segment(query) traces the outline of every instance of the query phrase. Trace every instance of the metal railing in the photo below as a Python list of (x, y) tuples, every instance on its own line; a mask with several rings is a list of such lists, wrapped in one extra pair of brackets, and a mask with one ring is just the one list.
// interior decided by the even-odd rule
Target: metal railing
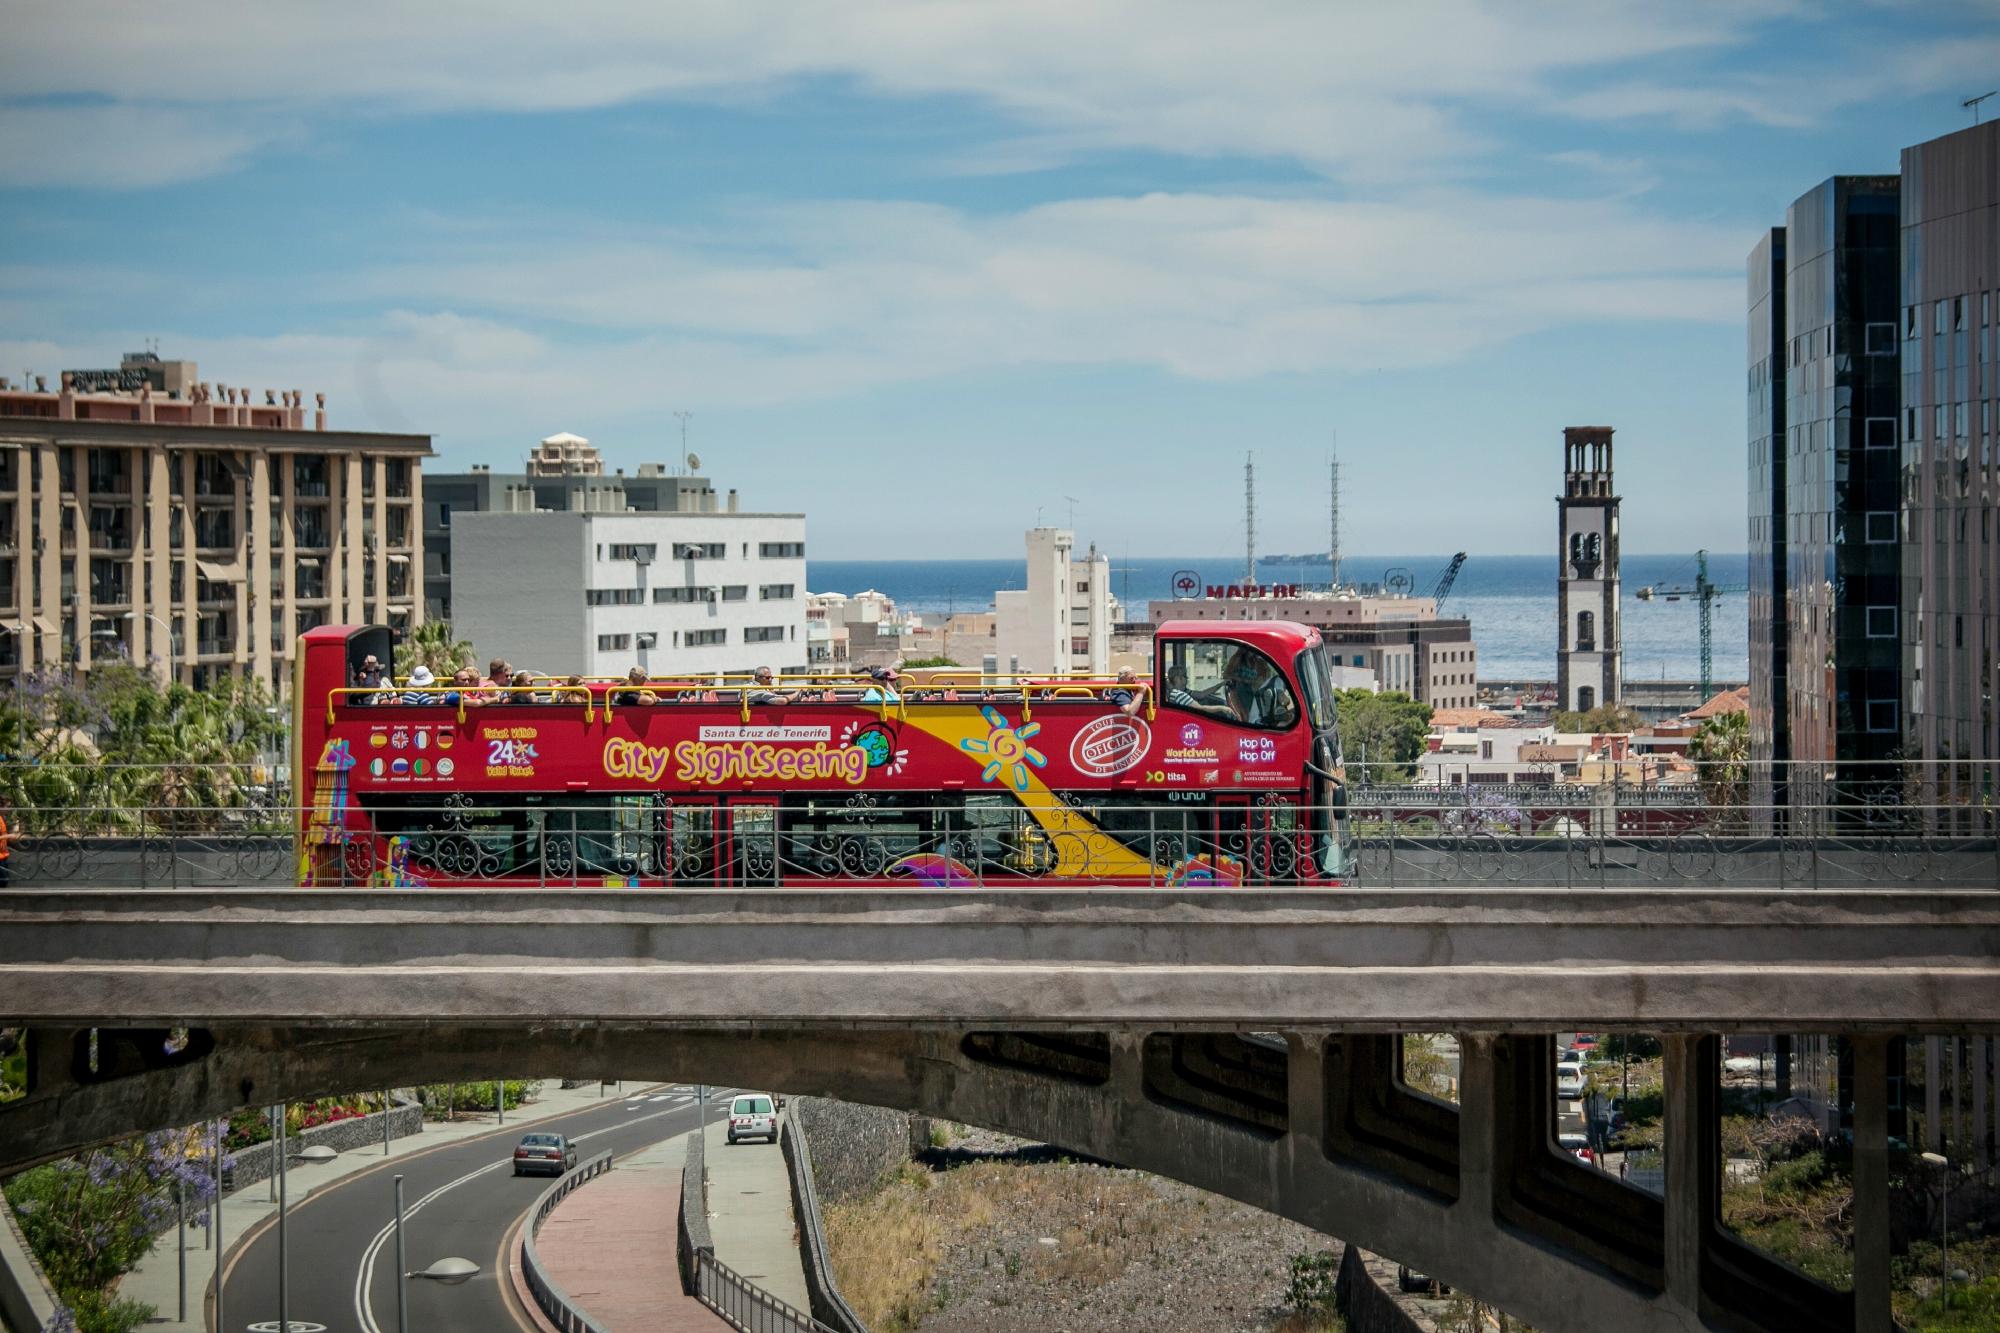
[(841, 1333), (870, 1333), (868, 1327), (847, 1303), (834, 1276), (829, 1248), (817, 1194), (808, 1135), (803, 1127), (804, 1110), (801, 1101), (795, 1098), (780, 1131), (780, 1144), (787, 1166), (803, 1269), (814, 1317)]
[(695, 1251), (696, 1298), (742, 1333), (837, 1333), (826, 1325), (767, 1292), (716, 1259), (711, 1248)]
[(522, 1243), (522, 1271), (524, 1280), (540, 1311), (563, 1333), (609, 1333), (607, 1328), (591, 1319), (546, 1273), (535, 1242), (541, 1226), (558, 1205), (572, 1192), (611, 1169), (612, 1153), (607, 1150), (579, 1164), (550, 1185), (536, 1201)]

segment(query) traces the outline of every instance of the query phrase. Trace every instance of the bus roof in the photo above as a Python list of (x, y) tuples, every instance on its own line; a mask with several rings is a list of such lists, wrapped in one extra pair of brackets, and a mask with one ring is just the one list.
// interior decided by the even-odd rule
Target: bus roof
[(1302, 649), (1318, 643), (1321, 637), (1317, 629), (1296, 622), (1255, 620), (1168, 620), (1156, 627), (1156, 635), (1163, 638), (1225, 637), (1246, 642), (1284, 660)]

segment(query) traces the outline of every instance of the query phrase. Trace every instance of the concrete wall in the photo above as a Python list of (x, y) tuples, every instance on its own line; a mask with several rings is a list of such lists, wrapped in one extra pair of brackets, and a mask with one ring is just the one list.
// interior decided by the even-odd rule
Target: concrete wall
[(11, 1207), (0, 1201), (0, 1326), (12, 1333), (38, 1333), (51, 1322), (60, 1304), (18, 1227)]
[(815, 1097), (790, 1097), (788, 1107), (809, 1144), (816, 1190), (822, 1202), (839, 1202), (868, 1192), (885, 1173), (910, 1160), (914, 1149), (913, 1134), (920, 1131), (927, 1141), (929, 1120), (906, 1112)]
[(1393, 1264), (1377, 1260), (1356, 1246), (1346, 1245), (1336, 1284), (1337, 1301), (1352, 1333), (1431, 1333), (1432, 1325), (1427, 1321), (1420, 1321), (1401, 1305), (1390, 1289), (1393, 1278)]
[(451, 597), (454, 636), (472, 643), (476, 665), (483, 673), (490, 658), (502, 657), (522, 669), (564, 674), (585, 669), (587, 607), (583, 580), (586, 516), (575, 513), (525, 515), (501, 513), (453, 515)]
[[(382, 1112), (306, 1129), (286, 1137), (287, 1154), (295, 1154), (306, 1147), (327, 1146), (341, 1153), (375, 1151), (379, 1154), (383, 1138)], [(270, 1178), (275, 1169), (275, 1140), (236, 1151), (229, 1181), (235, 1189)], [(393, 1093), (396, 1104), (389, 1114), (391, 1139), (422, 1132), (422, 1105)], [(288, 1178), (297, 1173), (312, 1173), (313, 1166), (292, 1161), (288, 1170)]]

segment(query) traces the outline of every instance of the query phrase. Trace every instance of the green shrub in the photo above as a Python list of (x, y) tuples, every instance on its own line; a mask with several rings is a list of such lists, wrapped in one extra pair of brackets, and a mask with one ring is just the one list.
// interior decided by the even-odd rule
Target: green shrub
[(1287, 1304), (1299, 1314), (1323, 1314), (1335, 1310), (1339, 1262), (1330, 1251), (1317, 1251), (1291, 1255), (1289, 1262), (1290, 1277), (1287, 1288)]

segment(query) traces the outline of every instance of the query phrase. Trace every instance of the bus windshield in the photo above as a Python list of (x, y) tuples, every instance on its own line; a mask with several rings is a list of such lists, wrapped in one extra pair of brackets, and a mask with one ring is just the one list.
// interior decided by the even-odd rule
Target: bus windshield
[(1336, 726), (1336, 713), (1332, 685), (1326, 662), (1326, 649), (1322, 642), (1303, 652), (1297, 658), (1300, 682), (1305, 696), (1307, 715), (1315, 732), (1328, 731)]

